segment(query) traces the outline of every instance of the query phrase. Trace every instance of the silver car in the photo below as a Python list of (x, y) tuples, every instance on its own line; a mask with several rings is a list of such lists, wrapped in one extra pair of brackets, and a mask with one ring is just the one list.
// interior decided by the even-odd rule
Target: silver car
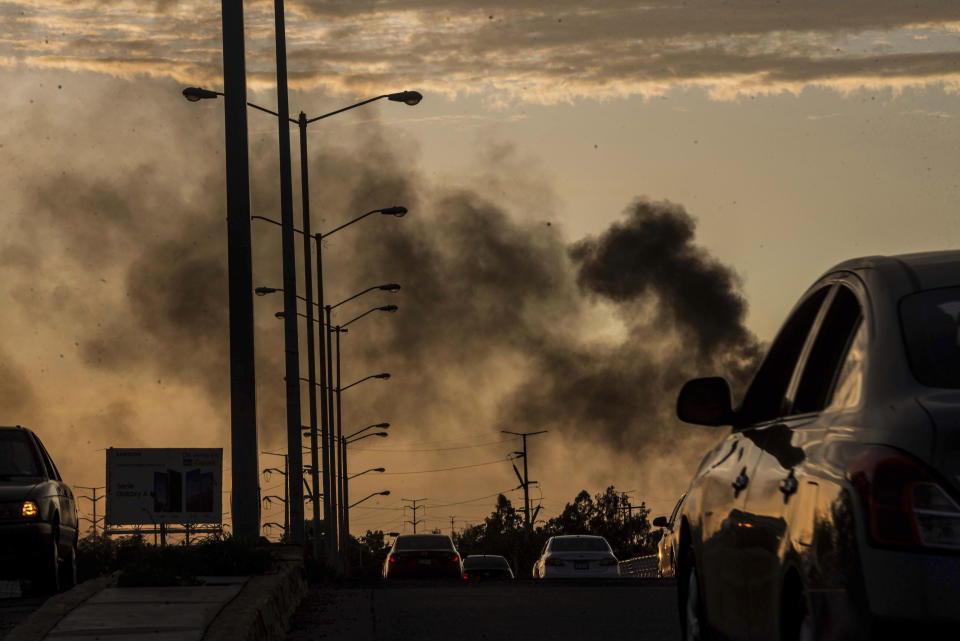
[(826, 272), (800, 299), (776, 337), (737, 410), (732, 409), (729, 387), (722, 378), (690, 380), (679, 394), (677, 412), (684, 422), (732, 427), (725, 439), (703, 458), (680, 510), (678, 596), (684, 639), (831, 639), (956, 638), (960, 609), (960, 251), (868, 258), (847, 261)]

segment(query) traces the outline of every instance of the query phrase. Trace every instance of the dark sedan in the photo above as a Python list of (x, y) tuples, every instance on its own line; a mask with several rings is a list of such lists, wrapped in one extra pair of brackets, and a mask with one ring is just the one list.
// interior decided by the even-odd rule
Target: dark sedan
[(54, 592), (76, 584), (76, 563), (78, 532), (78, 520), (74, 496), (70, 488), (63, 482), (55, 465), (37, 436), (29, 429), (17, 427), (0, 427), (0, 578), (28, 580), (30, 589), (37, 592)]
[(681, 420), (704, 425), (733, 425), (726, 437), (702, 459), (681, 509), (678, 578), (680, 614), (685, 639), (748, 639), (752, 640), (955, 638), (960, 620), (960, 296), (960, 251), (855, 259), (832, 268), (802, 296), (777, 335), (737, 410), (732, 410), (729, 387), (721, 377), (688, 381), (679, 395), (677, 410)]
[(515, 578), (508, 561), (503, 556), (493, 555), (469, 555), (463, 561), (463, 579), (468, 580), (487, 580), (491, 579), (500, 580), (511, 580)]
[(409, 578), (460, 578), (462, 570), (461, 559), (450, 537), (446, 535), (434, 534), (399, 535), (394, 541), (384, 565), (383, 574), (384, 579)]

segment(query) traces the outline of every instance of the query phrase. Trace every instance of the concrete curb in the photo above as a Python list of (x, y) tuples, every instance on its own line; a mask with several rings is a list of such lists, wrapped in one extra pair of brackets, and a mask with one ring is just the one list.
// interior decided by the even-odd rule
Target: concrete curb
[(223, 607), (207, 628), (203, 636), (204, 641), (279, 641), (285, 639), (290, 618), (308, 591), (302, 549), (291, 547), (279, 551), (275, 573), (252, 576), (237, 595)]
[(15, 627), (4, 637), (4, 641), (42, 641), (51, 630), (68, 614), (84, 602), (106, 588), (114, 584), (116, 580), (116, 574), (86, 581), (65, 592), (52, 596), (37, 610), (30, 614), (28, 618)]

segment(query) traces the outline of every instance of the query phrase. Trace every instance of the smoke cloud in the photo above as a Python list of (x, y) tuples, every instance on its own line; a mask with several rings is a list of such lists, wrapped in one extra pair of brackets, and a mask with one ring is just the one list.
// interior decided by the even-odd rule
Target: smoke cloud
[[(557, 436), (555, 450), (580, 440), (611, 456), (628, 451), (640, 461), (656, 461), (685, 441), (692, 444), (679, 461), (689, 472), (711, 435), (679, 424), (672, 414), (678, 388), (689, 377), (721, 373), (740, 386), (757, 363), (758, 341), (743, 325), (747, 307), (736, 274), (695, 243), (695, 219), (678, 204), (639, 199), (599, 235), (572, 242), (531, 203), (550, 201), (535, 183), (511, 179), (521, 171), (507, 149), (497, 148), (497, 162), (468, 189), (433, 183), (408, 162), (409, 149), (397, 149), (369, 123), (359, 140), (332, 133), (310, 153), (313, 229), (325, 231), (363, 212), (397, 204), (412, 212), (402, 220), (375, 216), (324, 241), (325, 295), (331, 304), (371, 286), (399, 281), (400, 294), (372, 293), (337, 309), (334, 322), (343, 323), (375, 306), (397, 303), (398, 314), (372, 314), (357, 322), (343, 338), (343, 385), (383, 370), (394, 374), (389, 382), (371, 381), (345, 392), (344, 431), (385, 420), (401, 427), (408, 441), (496, 434), (500, 430), (548, 429)], [(51, 148), (23, 149), (16, 193), (2, 213), (10, 231), (0, 239), (6, 303), (0, 315), (7, 330), (0, 355), (0, 405), (14, 422), (23, 415), (41, 432), (69, 477), (87, 482), (103, 463), (97, 448), (116, 446), (225, 446), (229, 427), (223, 170), (218, 111), (181, 104), (176, 87), (156, 82), (141, 96), (151, 118), (170, 125), (144, 134), (142, 115), (105, 104), (87, 106), (82, 118), (116, 130), (115, 137), (83, 133), (70, 143), (77, 154), (42, 172)], [(278, 296), (256, 300), (256, 322), (259, 430), (263, 448), (284, 447), (282, 327), (273, 315), (283, 303)], [(279, 218), (275, 132), (251, 137), (252, 213)], [(279, 233), (275, 226), (254, 222), (255, 285), (281, 286)], [(569, 451), (541, 459), (546, 467), (563, 469), (570, 461)], [(49, 129), (56, 118), (42, 114), (31, 116)], [(395, 455), (398, 469), (422, 468)]]

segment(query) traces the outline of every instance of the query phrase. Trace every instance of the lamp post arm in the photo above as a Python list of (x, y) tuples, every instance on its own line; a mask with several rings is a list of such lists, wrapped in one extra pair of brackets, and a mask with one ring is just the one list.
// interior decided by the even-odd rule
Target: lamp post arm
[(348, 509), (360, 504), (375, 496), (383, 495), (383, 492), (376, 492), (348, 506)]
[[(281, 222), (262, 216), (256, 215), (251, 216), (251, 220), (261, 220), (281, 227), (283, 226)], [(293, 226), (293, 231), (302, 235), (305, 233), (301, 230)]]
[(348, 440), (359, 434), (371, 429), (377, 428), (384, 429), (384, 426), (388, 426), (390, 424), (380, 423), (378, 424), (372, 424), (354, 432), (344, 437), (344, 438)]
[(375, 307), (363, 313), (347, 322), (340, 325), (341, 328), (345, 328), (350, 324), (364, 317), (369, 314), (380, 310), (380, 307)]
[(377, 96), (352, 105), (306, 120), (307, 124), (347, 111), (380, 99), (388, 97), (388, 93), (383, 95)]
[(319, 238), (322, 239), (350, 225), (359, 221), (366, 217), (376, 213), (379, 213), (383, 210), (377, 209), (368, 212), (349, 221), (325, 233), (319, 234)]
[(344, 440), (344, 444), (348, 445), (364, 439), (370, 437), (382, 435), (386, 435), (386, 432), (379, 432), (377, 433), (369, 433), (359, 437), (349, 440), (345, 436)]
[(370, 375), (354, 382), (344, 387), (338, 389), (338, 391), (342, 392), (367, 380), (371, 379), (375, 377), (374, 375)]

